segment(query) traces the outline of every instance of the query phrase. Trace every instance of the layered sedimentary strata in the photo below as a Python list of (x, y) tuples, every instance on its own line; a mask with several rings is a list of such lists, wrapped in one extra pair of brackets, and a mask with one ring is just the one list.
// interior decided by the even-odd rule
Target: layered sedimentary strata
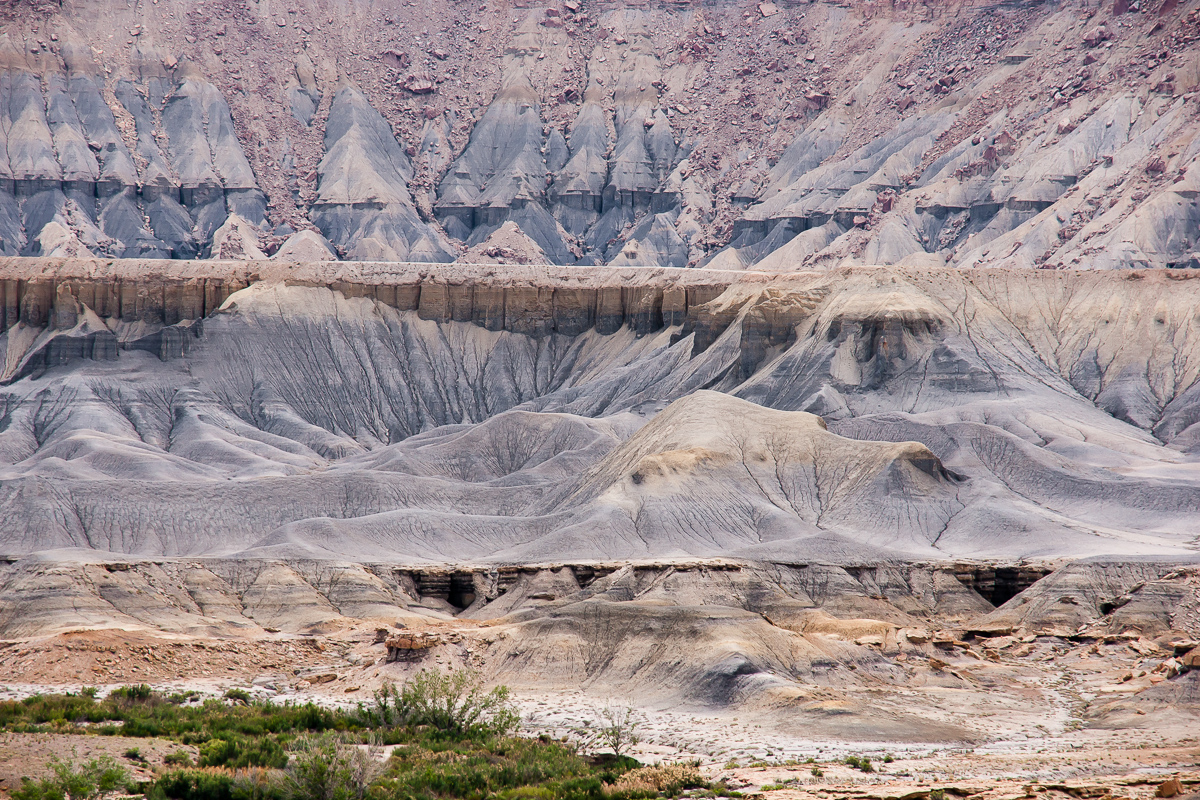
[[(1200, 676), (1200, 471), (1200, 205), (1200, 10), (1195, 2), (1032, 3), (551, 2), (540, 6), (387, 0), (341, 4), (168, 0), (127, 7), (81, 0), (63, 4), (7, 4), (0, 16), (0, 637), (27, 641), (0, 651), (0, 674), (75, 681), (83, 658), (97, 683), (179, 677), (178, 649), (215, 639), (255, 670), (308, 646), (339, 697), (433, 664), (473, 667), (521, 689), (574, 688), (665, 704), (750, 707), (846, 739), (983, 742), (1001, 717), (1022, 737), (1084, 725), (1128, 726), (1147, 713), (1192, 724)], [(1080, 659), (1069, 687), (1058, 688), (1065, 653)]]
[[(30, 558), (0, 565), (1, 672), (28, 682), (172, 681), (247, 674), (260, 697), (308, 689), (342, 698), (433, 666), (467, 666), (539, 698), (563, 690), (712, 713), (753, 711), (762, 736), (804, 729), (800, 739), (919, 743), (1008, 741), (1083, 728), (1085, 733), (1139, 722), (1151, 737), (1186, 736), (1194, 723), (1200, 608), (1200, 567), (1175, 561), (1078, 562), (1055, 570), (1029, 565), (1019, 593), (998, 608), (979, 593), (978, 564), (762, 564), (729, 559), (421, 567), (305, 560), (106, 559), (70, 564)], [(1049, 678), (1068, 670), (1069, 685)]]
[(114, 356), (118, 347), (160, 351), (160, 343), (168, 341), (163, 358), (177, 352), (181, 337), (195, 338), (203, 328), (194, 324), (219, 310), (230, 296), (254, 283), (277, 282), (299, 287), (324, 287), (348, 298), (367, 298), (399, 311), (415, 311), (420, 319), (442, 322), (473, 322), (489, 330), (543, 336), (553, 333), (574, 336), (592, 329), (608, 335), (627, 325), (639, 335), (683, 324), (693, 310), (720, 294), (738, 274), (694, 273), (665, 286), (661, 270), (641, 270), (610, 273), (613, 280), (596, 280), (585, 272), (539, 268), (503, 272), (469, 267), (439, 271), (413, 264), (374, 263), (352, 270), (319, 264), (232, 262), (187, 265), (161, 261), (60, 262), (11, 259), (3, 261), (6, 278), (0, 280), (0, 328), (6, 330), (21, 322), (21, 331), (45, 330), (39, 346), (21, 354), (9, 347), (7, 381), (74, 356), (86, 357), (100, 340), (98, 359)]
[(1189, 461), (1197, 436), (1196, 282), (1177, 272), (1095, 273), (866, 269), (778, 276), (689, 270), (458, 267), (376, 264), (255, 265), (157, 262), (15, 261), (6, 264), (4, 360), (2, 468), (5, 546), (11, 553), (77, 547), (134, 554), (292, 556), (428, 562), (734, 555), (767, 561), (1115, 556), (1184, 557), (1194, 551), (1198, 491)]
[(1200, 9), (1188, 2), (954, 5), (780, 4), (764, 15), (756, 3), (595, 3), (511, 8), (424, 0), (424, 5), (352, 3), (335, 17), (307, 0), (280, 12), (255, 2), (171, 0), (137, 11), (91, 1), (49, 10), (20, 3), (5, 11), (0, 51), (0, 255), (123, 257), (322, 258), (447, 262), (505, 249), (490, 240), (510, 224), (539, 259), (558, 264), (688, 266), (779, 271), (867, 264), (1088, 268), (1197, 267)]
[(232, 215), (256, 225), (263, 223), (266, 202), (235, 133), (228, 104), (215, 87), (186, 64), (169, 75), (155, 51), (140, 53), (134, 69), (117, 79), (108, 81), (86, 46), (78, 38), (65, 42), (57, 57), (39, 57), (20, 52), (7, 32), (0, 41), (0, 61), (4, 91), (3, 121), (6, 155), (0, 168), (0, 204), (6, 211), (0, 224), (0, 253), (54, 256), (93, 254), (104, 256), (191, 258), (208, 252), (214, 235)]
[(438, 232), (428, 227), (417, 215), (408, 186), (413, 174), (412, 164), (394, 137), (388, 124), (356, 87), (346, 85), (338, 91), (329, 110), (330, 119), (325, 128), (325, 155), (318, 166), (318, 192), (311, 211), (313, 221), (329, 241), (339, 247), (348, 257), (366, 260), (443, 262), (453, 260), (449, 242)]
[[(136, 681), (210, 675), (210, 664), (173, 661), (180, 646), (219, 647), (235, 670), (261, 670), (298, 647), (324, 647), (321, 670), (297, 675), (344, 695), (434, 665), (469, 666), (522, 690), (578, 689), (650, 703), (779, 712), (837, 738), (918, 742), (989, 741), (998, 718), (1014, 725), (1118, 725), (1145, 714), (1192, 720), (1200, 615), (1197, 569), (1198, 282), (1186, 271), (1047, 271), (862, 268), (787, 274), (711, 270), (320, 262), (10, 259), (0, 263), (5, 328), (0, 338), (0, 637), (18, 642), (0, 652), (0, 673), (48, 680)], [(1079, 680), (1096, 699), (1082, 710), (1043, 677), (1086, 647), (1089, 661)], [(971, 715), (946, 715), (947, 691), (971, 707)], [(979, 698), (977, 680), (1008, 689)], [(979, 702), (998, 715), (978, 725)]]

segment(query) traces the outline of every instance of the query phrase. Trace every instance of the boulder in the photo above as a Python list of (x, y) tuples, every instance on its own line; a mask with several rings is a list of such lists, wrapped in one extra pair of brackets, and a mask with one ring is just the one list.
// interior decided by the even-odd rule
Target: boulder
[(434, 632), (407, 631), (389, 636), (384, 643), (387, 649), (387, 662), (400, 662), (420, 660), (433, 648), (446, 642), (444, 635)]
[(1184, 654), (1178, 659), (1182, 666), (1188, 669), (1200, 669), (1200, 647), (1196, 647)]
[(1174, 776), (1158, 786), (1155, 793), (1155, 797), (1160, 798), (1171, 798), (1176, 797), (1183, 793), (1183, 789), (1182, 784), (1178, 776)]
[(1106, 26), (1102, 24), (1090, 30), (1083, 36), (1083, 43), (1089, 47), (1094, 47), (1111, 38), (1112, 34)]

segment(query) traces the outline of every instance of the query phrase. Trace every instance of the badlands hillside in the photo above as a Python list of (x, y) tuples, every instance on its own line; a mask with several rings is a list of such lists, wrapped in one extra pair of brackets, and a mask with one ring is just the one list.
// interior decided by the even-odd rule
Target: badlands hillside
[(142, 557), (242, 556), (445, 564), (728, 557), (790, 562), (1114, 557), (1192, 558), (1200, 515), (1200, 272), (986, 270), (854, 268), (786, 275), (659, 269), (299, 264), (232, 262), (65, 261), (13, 259), (2, 263), (6, 321), (0, 440), (0, 497), (6, 554), (84, 551)]
[[(0, 567), (0, 675), (27, 684), (179, 680), (210, 688), (254, 679), (266, 694), (356, 693), (428, 666), (470, 666), (539, 698), (582, 686), (591, 698), (627, 697), (646, 707), (751, 711), (779, 740), (750, 739), (745, 754), (811, 753), (828, 741), (1022, 743), (1071, 749), (1146, 743), (1188, 747), (1200, 698), (1200, 475), (1200, 273), (1180, 270), (1077, 271), (867, 267), (787, 274), (665, 268), (19, 259), (0, 262), (6, 310), (0, 492), (5, 564)], [(723, 763), (710, 726), (663, 724), (655, 741)], [(1077, 775), (1021, 762), (994, 774)]]
[[(615, 697), (655, 714), (650, 757), (795, 758), (829, 747), (982, 748), (983, 757), (936, 768), (1013, 783), (1011, 797), (1148, 798), (1173, 770), (1195, 784), (1200, 677), (1200, 3), (1169, 0), (1094, 2), (516, 2), (241, 0), (20, 0), (0, 7), (0, 677), (9, 692), (138, 681), (215, 693), (239, 684), (261, 697), (351, 699), (426, 667), (471, 667), (524, 693), (531, 726), (560, 737), (576, 705)], [(1061, 781), (1143, 770), (1090, 789)], [(877, 796), (930, 798), (930, 782)]]
[(162, 0), (113, 4), (104, 0), (14, 0), (0, 8), (0, 255), (164, 258), (283, 258), (450, 262), (463, 255), (569, 264), (747, 267), (777, 271), (859, 264), (1083, 268), (1198, 266), (1200, 6), (1178, 0), (1031, 2), (669, 2), (665, 0), (471, 3), (442, 0)]

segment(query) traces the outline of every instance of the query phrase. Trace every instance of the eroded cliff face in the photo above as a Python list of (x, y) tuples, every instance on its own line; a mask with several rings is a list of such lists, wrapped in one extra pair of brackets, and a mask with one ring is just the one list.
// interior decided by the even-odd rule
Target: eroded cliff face
[(5, 274), (27, 276), (0, 279), (0, 329), (13, 328), (2, 380), (10, 381), (75, 358), (114, 360), (119, 349), (144, 349), (166, 359), (181, 356), (192, 340), (203, 333), (202, 319), (220, 310), (230, 296), (254, 283), (275, 282), (297, 287), (326, 288), (347, 299), (364, 298), (399, 311), (414, 311), (419, 319), (440, 322), (470, 322), (493, 332), (507, 331), (537, 337), (553, 334), (575, 336), (590, 330), (609, 335), (627, 326), (638, 336), (685, 324), (700, 306), (723, 292), (738, 273), (699, 272), (668, 282), (660, 270), (611, 273), (608, 280), (562, 271), (533, 270), (490, 281), (496, 273), (471, 269), (440, 271), (414, 265), (374, 264), (352, 273), (293, 263), (262, 265), (244, 262), (176, 267), (172, 263), (127, 261), (87, 264), (79, 262), (48, 270), (17, 258), (4, 261)]
[(116, 10), (106, 3), (72, 0), (55, 8), (17, 3), (6, 8), (0, 48), (0, 254), (58, 256), (334, 259), (439, 262), (481, 260), (770, 269), (876, 264), (1091, 268), (1196, 266), (1200, 141), (1196, 137), (1200, 12), (1195, 3), (1105, 4), (771, 4), (585, 3), (469, 6), (436, 0), (327, 7), (311, 0), (289, 3), (172, 0)]
[[(209, 685), (236, 680), (261, 699), (352, 697), (429, 668), (468, 667), (541, 703), (554, 696), (557, 723), (594, 699), (617, 696), (644, 707), (682, 709), (686, 718), (703, 708), (702, 731), (710, 734), (721, 713), (752, 713), (774, 750), (833, 740), (871, 747), (880, 743), (1022, 742), (1031, 737), (1104, 731), (1136, 724), (1155, 748), (1194, 730), (1200, 567), (1152, 560), (1078, 563), (1056, 570), (1032, 565), (996, 570), (973, 564), (764, 564), (721, 559), (460, 567), (405, 567), (298, 559), (109, 559), (69, 564), (34, 558), (0, 563), (0, 674), (25, 684), (130, 683)], [(1015, 597), (1005, 604), (989, 588), (1002, 574)], [(720, 745), (703, 740), (697, 753), (728, 760)], [(657, 741), (679, 748), (678, 726)], [(1065, 691), (1053, 678), (1065, 672), (1073, 678)], [(1096, 699), (1080, 705), (1081, 691)]]
[[(197, 647), (249, 676), (299, 662), (344, 697), (430, 665), (468, 666), (524, 690), (575, 689), (662, 704), (747, 708), (845, 739), (940, 742), (1022, 738), (1150, 718), (1159, 745), (1172, 725), (1192, 734), (1198, 681), (1200, 472), (1200, 206), (1200, 6), (1194, 1), (1033, 3), (549, 2), (174, 0), (132, 3), (7, 3), (0, 21), (0, 638), (26, 640), (0, 652), (5, 681), (211, 679), (212, 664), (180, 655)], [(1069, 649), (1089, 664), (1065, 673), (1057, 659)]]
[[(791, 273), (633, 267), (480, 266), (345, 262), (15, 259), (0, 260), (4, 330), (0, 342), (0, 630), (0, 673), (15, 683), (258, 680), (257, 696), (353, 696), (427, 668), (468, 667), (520, 691), (630, 697), (630, 703), (747, 713), (850, 741), (987, 742), (1155, 719), (1147, 737), (1189, 736), (1194, 728), (1200, 610), (1198, 551), (1200, 416), (1200, 273), (1180, 270), (1070, 271), (873, 267)], [(1078, 691), (1098, 699), (1080, 709)]]
[(1199, 284), (1186, 273), (859, 269), (780, 276), (688, 270), (310, 265), (203, 264), (13, 260), (5, 265), (15, 322), (0, 339), (7, 385), (1, 390), (0, 469), (5, 547), (14, 554), (70, 547), (146, 555), (352, 558), (407, 562), (660, 558), (669, 555), (848, 562), (885, 558), (1013, 558), (1151, 554), (1182, 558), (1194, 551), (1199, 497), (1190, 463), (1200, 429)]

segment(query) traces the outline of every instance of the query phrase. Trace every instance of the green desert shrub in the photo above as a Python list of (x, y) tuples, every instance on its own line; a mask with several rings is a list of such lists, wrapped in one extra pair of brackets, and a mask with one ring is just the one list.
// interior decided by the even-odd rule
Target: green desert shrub
[[(387, 686), (376, 695), (375, 704), (352, 710), (326, 710), (313, 705), (282, 705), (231, 697), (192, 703), (194, 697), (161, 695), (141, 686), (126, 687), (101, 700), (90, 694), (41, 696), (0, 704), (0, 729), (39, 731), (58, 729), (79, 734), (158, 736), (198, 748), (198, 759), (180, 749), (163, 758), (164, 771), (142, 788), (148, 800), (635, 800), (700, 792), (702, 797), (738, 796), (723, 786), (702, 783), (691, 766), (645, 768), (627, 755), (584, 756), (575, 745), (545, 737), (515, 736), (519, 720), (506, 688), (486, 689), (477, 675), (467, 672), (443, 674), (424, 672), (401, 687)], [(110, 759), (57, 767), (51, 780), (27, 781), (12, 793), (15, 800), (98, 800), (125, 787), (126, 773)], [(365, 741), (397, 745), (389, 761)]]
[(370, 787), (384, 773), (384, 765), (370, 749), (347, 743), (333, 733), (317, 736), (308, 736), (297, 741), (293, 748), (294, 755), (287, 771), (285, 780), (289, 796), (295, 800), (364, 800)]
[(214, 770), (191, 769), (167, 772), (158, 778), (147, 795), (148, 800), (233, 800), (233, 790), (234, 778), (232, 772), (227, 770)]
[(78, 764), (72, 761), (55, 759), (50, 762), (51, 777), (35, 781), (26, 779), (11, 795), (14, 800), (94, 800), (124, 789), (129, 777), (127, 770), (118, 764), (109, 756), (101, 756)]
[(221, 738), (213, 738), (199, 746), (199, 754), (198, 765), (202, 767), (263, 767), (284, 768), (288, 762), (288, 755), (276, 738), (268, 736), (248, 737), (234, 734)]
[(441, 673), (425, 669), (399, 688), (389, 683), (376, 692), (372, 706), (360, 708), (365, 727), (408, 728), (426, 727), (450, 737), (506, 736), (515, 731), (520, 721), (506, 686), (486, 690), (478, 674), (468, 671)]
[(147, 800), (292, 800), (283, 784), (281, 774), (278, 770), (256, 769), (231, 770), (222, 768), (173, 770), (160, 776), (147, 793)]
[(185, 700), (148, 691), (149, 687), (135, 686), (117, 689), (102, 701), (87, 695), (36, 695), (20, 701), (0, 701), (0, 730), (23, 732), (50, 730), (69, 732), (73, 729), (107, 735), (168, 738), (196, 745), (211, 738), (229, 738), (234, 735), (250, 737), (361, 728), (361, 720), (348, 712), (323, 709), (311, 703), (300, 705), (278, 705), (266, 702), (239, 703), (233, 706), (216, 698), (199, 705), (184, 705)]
[(145, 702), (152, 699), (156, 694), (148, 684), (138, 684), (119, 687), (111, 692), (109, 697), (118, 701), (135, 702)]
[(605, 784), (613, 784), (628, 768), (625, 761), (601, 767), (579, 754), (575, 748), (561, 742), (517, 737), (449, 740), (426, 732), (410, 743), (395, 749), (386, 774), (377, 783), (378, 795), (395, 800), (430, 800), (449, 797), (481, 800), (493, 796), (535, 798), (548, 796), (555, 800), (579, 800), (604, 798)]

